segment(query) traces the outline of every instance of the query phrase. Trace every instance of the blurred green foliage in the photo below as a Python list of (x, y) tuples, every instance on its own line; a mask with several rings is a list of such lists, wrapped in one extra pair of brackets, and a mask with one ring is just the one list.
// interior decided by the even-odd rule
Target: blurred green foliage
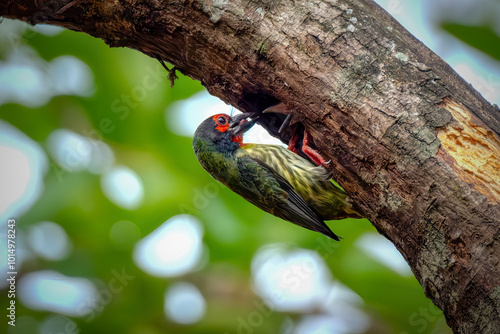
[(469, 45), (485, 53), (494, 59), (500, 60), (500, 36), (493, 30), (492, 26), (469, 26), (458, 23), (450, 22), (443, 22), (441, 25), (442, 29)]
[[(124, 270), (134, 278), (93, 317), (73, 318), (78, 328), (68, 332), (95, 333), (237, 333), (239, 317), (245, 319), (256, 310), (255, 302), (261, 299), (253, 292), (250, 270), (251, 259), (259, 248), (269, 243), (292, 243), (295, 247), (316, 250), (326, 262), (334, 278), (357, 293), (364, 301), (363, 309), (372, 319), (367, 333), (445, 333), (449, 331), (440, 312), (424, 295), (422, 288), (414, 277), (401, 276), (365, 254), (355, 244), (358, 237), (375, 230), (367, 220), (348, 220), (328, 223), (344, 239), (338, 244), (318, 234), (294, 226), (264, 213), (223, 187), (218, 185), (218, 195), (199, 205), (193, 203), (199, 199), (195, 195), (214, 182), (198, 163), (191, 149), (191, 139), (173, 134), (165, 125), (164, 111), (174, 102), (186, 98), (203, 89), (199, 82), (181, 76), (170, 89), (166, 73), (156, 61), (136, 51), (127, 49), (112, 49), (99, 40), (81, 33), (69, 31), (50, 37), (28, 31), (22, 42), (31, 46), (44, 60), (49, 61), (60, 55), (72, 55), (80, 59), (93, 70), (96, 90), (91, 97), (57, 96), (41, 107), (32, 109), (12, 103), (0, 106), (0, 118), (16, 127), (47, 149), (47, 138), (54, 130), (64, 128), (102, 140), (114, 150), (117, 164), (128, 166), (138, 174), (144, 185), (145, 195), (143, 203), (138, 209), (128, 210), (118, 207), (102, 194), (99, 176), (85, 171), (64, 173), (53, 159), (44, 180), (43, 194), (33, 207), (18, 219), (21, 232), (40, 221), (53, 221), (61, 225), (68, 234), (72, 244), (72, 250), (68, 257), (59, 261), (50, 261), (35, 257), (24, 263), (19, 277), (33, 271), (51, 269), (68, 276), (86, 277), (95, 282), (110, 282), (114, 271)], [(177, 278), (158, 278), (142, 272), (132, 260), (134, 240), (147, 235), (170, 217), (186, 211), (200, 219), (205, 230), (204, 241), (208, 249), (208, 262), (198, 270)], [(164, 291), (174, 282), (180, 280), (191, 282), (199, 288), (207, 302), (207, 311), (202, 320), (193, 325), (179, 325), (166, 318), (163, 311)], [(33, 310), (18, 303), (18, 317), (29, 316), (28, 320), (17, 327), (9, 327), (9, 333), (35, 333), (38, 324), (50, 316), (49, 312)], [(134, 101), (133, 106), (122, 102), (123, 95), (129, 95), (151, 71), (159, 74), (159, 84), (139, 101)], [(285, 318), (299, 319), (300, 315), (274, 311), (254, 333), (280, 333)], [(131, 221), (140, 229), (123, 236), (125, 242), (119, 243), (110, 228), (118, 221)], [(103, 121), (110, 119), (111, 126), (102, 127)], [(1, 297), (3, 306), (7, 295), (2, 290)], [(2, 52), (3, 59), (9, 51), (5, 47)]]

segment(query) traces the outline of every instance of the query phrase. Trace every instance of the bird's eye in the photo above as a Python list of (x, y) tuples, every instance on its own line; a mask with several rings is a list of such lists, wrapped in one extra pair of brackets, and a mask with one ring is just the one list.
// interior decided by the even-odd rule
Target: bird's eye
[(222, 116), (221, 116), (217, 118), (217, 121), (218, 125), (223, 126), (227, 124), (227, 118)]

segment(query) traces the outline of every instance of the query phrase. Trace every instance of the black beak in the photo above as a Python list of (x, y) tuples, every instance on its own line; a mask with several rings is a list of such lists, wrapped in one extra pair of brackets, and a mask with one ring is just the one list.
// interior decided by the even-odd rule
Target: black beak
[(252, 118), (254, 119), (248, 119), (255, 115), (254, 113), (241, 113), (243, 114), (239, 114), (232, 118), (229, 128), (233, 135), (234, 136), (238, 136), (243, 134), (249, 130), (257, 121), (258, 117)]

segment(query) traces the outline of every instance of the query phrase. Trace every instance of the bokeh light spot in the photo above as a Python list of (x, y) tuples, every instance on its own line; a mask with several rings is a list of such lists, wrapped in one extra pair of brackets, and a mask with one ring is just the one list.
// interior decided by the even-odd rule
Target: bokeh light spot
[(52, 260), (60, 260), (64, 258), (69, 254), (70, 246), (70, 242), (68, 236), (63, 228), (59, 224), (45, 221), (47, 222), (41, 222), (31, 227), (28, 232), (28, 241), (31, 248), (35, 254), (45, 259)]
[(200, 223), (195, 217), (188, 215), (178, 215), (169, 219), (151, 233), (142, 239), (136, 246), (134, 253), (134, 261), (141, 269), (150, 274), (161, 277), (178, 276), (186, 273), (194, 269), (202, 257), (202, 241), (203, 231)]
[(168, 129), (172, 132), (178, 135), (188, 137), (192, 137), (198, 125), (207, 118), (212, 115), (220, 113), (231, 114), (231, 106), (226, 104), (216, 97), (211, 95), (205, 90), (192, 95), (186, 99), (174, 103), (165, 111), (165, 115)]
[(55, 271), (46, 270), (29, 273), (20, 278), (18, 289), (20, 301), (28, 307), (37, 310), (41, 310), (54, 312), (70, 316), (83, 316), (92, 311), (96, 304), (97, 289), (89, 280), (82, 278), (65, 276)]
[[(10, 102), (18, 103), (28, 107), (40, 107), (47, 103), (52, 97), (60, 95), (91, 96), (95, 90), (94, 79), (92, 71), (86, 64), (76, 57), (68, 55), (62, 55), (48, 62), (39, 57), (36, 51), (27, 45), (22, 45), (15, 52), (8, 55), (6, 61), (0, 62), (0, 105)], [(41, 30), (49, 30), (41, 26)]]
[(62, 95), (89, 96), (93, 95), (95, 89), (93, 82), (93, 73), (89, 67), (79, 59), (73, 56), (63, 55), (52, 60), (49, 64), (49, 69), (53, 82), (53, 94)]
[(392, 270), (402, 276), (410, 277), (413, 275), (409, 266), (402, 256), (392, 243), (382, 236), (377, 233), (369, 232), (360, 236), (356, 241), (356, 245), (368, 256), (374, 259)]
[(205, 299), (197, 287), (190, 283), (184, 282), (178, 282), (169, 287), (165, 294), (165, 299), (164, 310), (167, 317), (175, 322), (182, 324), (191, 324), (197, 322), (204, 316), (206, 307)]
[[(167, 126), (170, 131), (181, 136), (189, 137), (193, 137), (195, 131), (199, 124), (210, 116), (221, 113), (236, 115), (241, 112), (224, 103), (222, 100), (209, 94), (205, 89), (204, 91), (197, 93), (186, 99), (173, 103), (165, 112), (165, 117), (167, 122)], [(244, 135), (244, 141), (250, 143), (262, 143), (284, 145), (281, 141), (271, 136), (261, 125), (256, 125)]]
[(116, 205), (129, 210), (133, 210), (139, 207), (142, 203), (144, 195), (144, 191), (142, 182), (136, 173), (127, 167), (122, 166), (118, 166), (107, 172), (101, 177), (101, 188), (106, 197)]
[(8, 123), (0, 120), (0, 162), (0, 183), (2, 186), (2, 191), (0, 191), (0, 220), (5, 221), (13, 216), (17, 216), (26, 211), (32, 206), (41, 194), (43, 187), (43, 176), (46, 172), (48, 168), (47, 158), (41, 146), (22, 132)]
[(95, 140), (81, 135), (69, 130), (63, 129), (59, 129), (52, 132), (49, 136), (47, 142), (49, 151), (60, 166), (67, 170), (72, 172), (86, 170), (98, 174), (109, 169), (114, 164), (114, 156), (112, 151), (109, 146), (100, 141)]
[(0, 212), (4, 212), (7, 208), (9, 206), (16, 201), (25, 193), (30, 177), (30, 168), (28, 160), (25, 154), (13, 148), (6, 146), (0, 146), (0, 156), (5, 163), (0, 164), (0, 184), (2, 184), (3, 191), (0, 192)]
[(330, 287), (331, 276), (329, 271), (321, 257), (315, 252), (303, 249), (289, 249), (283, 244), (273, 244), (261, 248), (254, 256), (251, 267), (252, 275), (256, 291), (266, 302), (269, 306), (281, 311), (302, 311), (312, 309), (320, 305)]

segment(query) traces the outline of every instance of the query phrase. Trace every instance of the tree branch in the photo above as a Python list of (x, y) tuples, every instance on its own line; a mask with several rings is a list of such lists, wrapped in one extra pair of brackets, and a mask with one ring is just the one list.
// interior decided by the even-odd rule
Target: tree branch
[[(0, 15), (33, 23), (49, 23), (84, 32), (102, 39), (111, 46), (125, 46), (172, 63), (182, 73), (202, 82), (211, 94), (242, 110), (258, 112), (279, 101), (284, 102), (311, 133), (324, 157), (332, 160), (330, 167), (335, 179), (352, 197), (359, 211), (364, 213), (381, 233), (393, 242), (408, 262), (428, 297), (443, 310), (449, 324), (456, 333), (495, 333), (500, 327), (500, 115), (498, 107), (490, 105), (440, 58), (424, 46), (383, 10), (370, 0), (291, 0), (271, 1), (263, 0), (119, 1), (5, 0), (0, 3)], [(283, 115), (262, 116), (261, 123), (275, 136)], [(278, 135), (286, 142), (291, 133)]]

